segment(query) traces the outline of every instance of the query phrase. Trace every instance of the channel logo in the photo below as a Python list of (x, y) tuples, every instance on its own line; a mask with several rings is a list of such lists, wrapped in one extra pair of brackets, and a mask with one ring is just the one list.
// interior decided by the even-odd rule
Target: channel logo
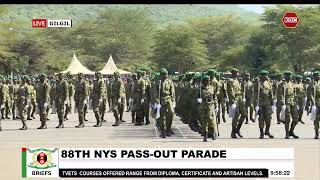
[(56, 148), (22, 148), (22, 177), (58, 177), (58, 149)]
[(72, 20), (55, 20), (39, 19), (32, 19), (32, 28), (44, 28), (51, 27), (49, 28), (54, 27), (59, 28), (72, 27)]

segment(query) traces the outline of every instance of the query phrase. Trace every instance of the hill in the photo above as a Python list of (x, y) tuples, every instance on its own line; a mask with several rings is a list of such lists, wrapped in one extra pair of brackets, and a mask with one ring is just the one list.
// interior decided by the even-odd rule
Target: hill
[(71, 19), (74, 21), (89, 20), (97, 17), (99, 13), (109, 8), (145, 8), (150, 14), (153, 20), (160, 26), (165, 25), (169, 23), (180, 23), (190, 18), (213, 16), (217, 16), (232, 15), (236, 16), (250, 23), (260, 23), (259, 14), (253, 13), (255, 12), (250, 12), (236, 5), (7, 5), (8, 9), (7, 13), (3, 14), (0, 18), (1, 22), (8, 22), (31, 23), (31, 18)]

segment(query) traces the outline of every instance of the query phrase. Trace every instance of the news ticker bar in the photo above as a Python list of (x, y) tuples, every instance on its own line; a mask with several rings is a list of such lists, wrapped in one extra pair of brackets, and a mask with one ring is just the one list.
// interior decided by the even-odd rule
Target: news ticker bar
[(85, 177), (89, 178), (100, 177), (177, 177), (183, 177), (187, 178), (198, 177), (219, 177), (239, 178), (248, 177), (265, 178), (269, 177), (269, 169), (59, 169), (59, 177)]
[(294, 177), (294, 148), (22, 148), (22, 177), (279, 177), (285, 178)]

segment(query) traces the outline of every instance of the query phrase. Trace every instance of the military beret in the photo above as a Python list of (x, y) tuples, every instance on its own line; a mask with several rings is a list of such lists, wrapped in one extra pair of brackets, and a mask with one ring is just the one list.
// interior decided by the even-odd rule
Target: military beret
[(317, 71), (313, 72), (313, 75), (316, 76), (320, 75), (320, 71)]
[(207, 75), (212, 76), (216, 75), (217, 73), (218, 72), (213, 69), (209, 69), (207, 72)]
[(304, 78), (300, 75), (295, 75), (295, 78), (300, 79)]
[(166, 68), (161, 68), (160, 70), (160, 74), (168, 74), (168, 72)]
[(143, 76), (143, 71), (142, 70), (138, 70), (137, 69), (136, 74), (141, 76), (142, 74)]
[(25, 75), (23, 75), (22, 78), (24, 80), (30, 80), (29, 76)]
[(266, 70), (261, 70), (260, 73), (260, 75), (268, 75), (270, 73)]
[(306, 78), (307, 81), (311, 81), (311, 78), (309, 77)]
[(207, 75), (203, 75), (205, 76), (202, 76), (202, 81), (208, 81), (210, 78), (211, 77)]
[(239, 72), (239, 69), (235, 68), (232, 68), (231, 71), (231, 73), (234, 73)]
[(290, 71), (285, 71), (283, 74), (287, 76), (291, 76), (292, 74), (292, 72)]

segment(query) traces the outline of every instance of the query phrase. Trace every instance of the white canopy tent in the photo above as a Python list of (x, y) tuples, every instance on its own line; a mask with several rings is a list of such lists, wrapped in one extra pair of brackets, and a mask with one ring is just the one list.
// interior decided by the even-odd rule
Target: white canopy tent
[(81, 73), (91, 75), (95, 74), (95, 72), (91, 71), (81, 64), (81, 63), (77, 58), (75, 54), (74, 52), (73, 57), (67, 69), (67, 70), (61, 72), (61, 73), (65, 73), (69, 72), (74, 75), (75, 74)]
[(119, 72), (121, 74), (130, 74), (132, 73), (124, 70), (122, 70), (117, 68), (115, 64), (111, 54), (110, 55), (110, 56), (107, 62), (104, 67), (100, 72), (102, 73), (100, 74), (107, 75), (113, 75), (115, 71), (116, 72)]

